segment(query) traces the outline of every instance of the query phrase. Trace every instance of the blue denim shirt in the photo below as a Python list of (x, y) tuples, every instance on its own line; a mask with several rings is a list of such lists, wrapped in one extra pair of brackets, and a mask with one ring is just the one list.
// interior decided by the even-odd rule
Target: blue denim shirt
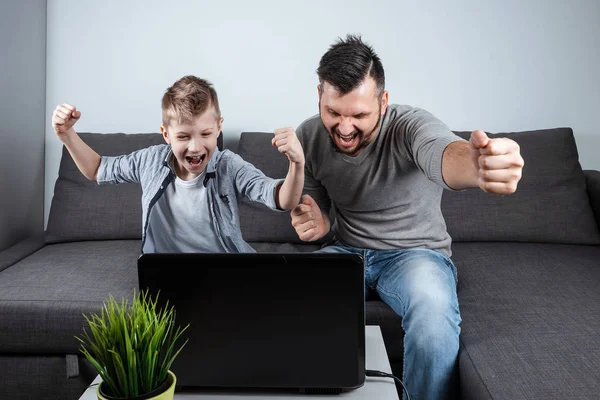
[[(276, 211), (284, 211), (277, 208), (275, 200), (276, 187), (284, 180), (270, 178), (250, 163), (245, 161), (238, 155), (227, 149), (222, 151), (216, 149), (206, 168), (206, 173), (203, 183), (207, 189), (209, 206), (214, 229), (224, 248), (229, 252), (256, 252), (242, 237), (239, 220), (239, 202), (244, 198), (261, 203)], [(169, 160), (173, 157), (170, 144), (159, 144), (119, 156), (102, 156), (97, 175), (97, 184), (140, 183), (142, 190), (142, 250), (145, 243), (150, 211), (167, 187), (174, 181), (175, 175), (169, 165)]]

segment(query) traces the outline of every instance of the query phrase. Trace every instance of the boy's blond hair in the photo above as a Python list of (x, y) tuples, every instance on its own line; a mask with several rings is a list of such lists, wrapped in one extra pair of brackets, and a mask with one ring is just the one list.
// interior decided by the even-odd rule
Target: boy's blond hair
[(162, 118), (163, 124), (166, 128), (170, 122), (175, 121), (180, 124), (189, 123), (196, 117), (205, 112), (209, 107), (213, 106), (215, 111), (215, 116), (218, 121), (221, 116), (217, 94), (213, 86), (209, 81), (190, 75), (181, 78), (168, 88), (162, 98)]

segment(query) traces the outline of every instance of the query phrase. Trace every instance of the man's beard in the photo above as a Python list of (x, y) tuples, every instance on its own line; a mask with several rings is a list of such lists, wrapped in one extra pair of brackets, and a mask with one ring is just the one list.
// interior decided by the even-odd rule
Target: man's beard
[[(364, 131), (356, 129), (353, 133), (353, 135), (356, 134), (361, 138), (361, 141), (354, 151), (350, 154), (347, 155), (354, 156), (363, 149), (370, 143), (369, 139), (375, 132), (379, 127), (380, 122), (382, 117), (381, 112), (381, 105), (380, 103), (378, 113), (378, 118), (376, 123), (367, 136), (363, 136)], [(338, 153), (347, 154), (347, 153), (341, 151), (335, 142), (333, 135), (337, 135), (336, 131), (337, 125), (333, 127), (329, 130), (323, 123), (322, 117), (321, 121), (326, 130), (330, 133), (329, 138), (333, 149)], [(320, 106), (319, 108), (319, 114), (320, 112)]]

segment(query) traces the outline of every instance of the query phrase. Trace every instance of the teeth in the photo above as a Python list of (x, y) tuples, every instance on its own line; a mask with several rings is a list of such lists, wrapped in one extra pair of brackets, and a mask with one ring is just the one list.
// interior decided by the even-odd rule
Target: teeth
[(190, 156), (186, 157), (186, 160), (191, 163), (199, 163), (203, 161), (204, 156), (197, 156), (189, 157)]

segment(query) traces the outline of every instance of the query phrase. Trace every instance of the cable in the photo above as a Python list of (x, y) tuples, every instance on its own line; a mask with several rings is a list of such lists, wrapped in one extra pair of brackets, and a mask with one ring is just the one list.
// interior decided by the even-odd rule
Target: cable
[(392, 374), (376, 370), (366, 370), (366, 376), (377, 377), (385, 377), (392, 378), (402, 386), (403, 391), (406, 395), (407, 400), (410, 400), (410, 396), (407, 389), (401, 379)]

